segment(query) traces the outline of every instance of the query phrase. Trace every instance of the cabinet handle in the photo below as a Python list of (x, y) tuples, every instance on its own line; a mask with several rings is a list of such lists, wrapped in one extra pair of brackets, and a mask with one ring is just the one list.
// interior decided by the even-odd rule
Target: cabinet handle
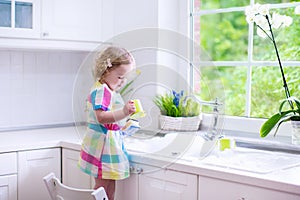
[(134, 172), (135, 169), (134, 166), (130, 166), (129, 169), (130, 172)]
[(137, 173), (140, 174), (143, 172), (143, 169), (138, 167), (136, 170)]
[(44, 37), (48, 37), (49, 36), (49, 32), (43, 32), (42, 35)]
[(246, 200), (246, 198), (242, 197), (237, 200)]

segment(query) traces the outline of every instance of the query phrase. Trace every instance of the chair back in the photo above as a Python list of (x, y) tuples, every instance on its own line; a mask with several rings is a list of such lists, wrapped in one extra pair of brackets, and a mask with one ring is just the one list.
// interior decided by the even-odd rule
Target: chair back
[(62, 184), (58, 178), (57, 179), (54, 173), (50, 173), (43, 178), (43, 180), (46, 186), (51, 197), (51, 200), (108, 200), (107, 194), (106, 193), (103, 187), (98, 188), (97, 190), (87, 189), (81, 189), (65, 186), (67, 185)]

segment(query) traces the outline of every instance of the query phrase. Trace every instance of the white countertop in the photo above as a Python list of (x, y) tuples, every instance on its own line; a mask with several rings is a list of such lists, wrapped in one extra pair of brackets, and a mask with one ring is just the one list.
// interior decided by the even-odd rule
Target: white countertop
[(28, 130), (24, 130), (4, 132), (0, 132), (0, 153), (6, 152), (19, 151), (44, 148), (61, 147), (62, 143), (66, 142), (71, 144), (75, 144), (79, 145), (81, 141), (81, 133), (78, 132), (76, 127), (62, 127), (58, 128), (36, 129)]
[[(176, 159), (176, 160), (152, 154), (143, 154), (134, 152), (129, 150), (130, 155), (133, 162), (146, 164), (160, 167), (165, 166), (169, 169), (194, 174), (238, 182), (245, 184), (253, 185), (261, 187), (293, 193), (300, 195), (300, 166), (286, 169), (276, 170), (270, 173), (256, 173), (209, 165), (202, 164), (200, 160), (193, 161), (186, 159)], [(55, 128), (41, 129), (17, 131), (5, 132), (0, 132), (0, 153), (20, 151), (37, 149), (59, 147), (68, 148), (76, 150), (80, 150), (81, 139), (84, 133), (84, 128), (68, 127), (63, 127), (61, 128)]]

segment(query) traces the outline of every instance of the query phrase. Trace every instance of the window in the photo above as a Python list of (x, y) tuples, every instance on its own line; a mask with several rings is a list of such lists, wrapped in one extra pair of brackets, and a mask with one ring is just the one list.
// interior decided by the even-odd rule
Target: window
[(25, 2), (13, 0), (0, 0), (0, 27), (17, 28), (32, 29), (33, 18), (32, 13), (33, 15), (33, 6), (32, 2)]
[(1, 18), (0, 23), (0, 27), (11, 27), (11, 1), (1, 0), (0, 1), (0, 14)]
[(194, 70), (193, 82), (196, 93), (204, 100), (211, 100), (215, 98), (221, 98), (225, 105), (224, 110), (225, 115), (258, 118), (268, 118), (278, 110), (279, 103), (285, 96), (280, 70), (273, 45), (271, 40), (261, 38), (256, 35), (256, 27), (248, 24), (246, 21), (244, 11), (246, 6), (256, 3), (265, 4), (270, 4), (271, 12), (275, 11), (280, 14), (284, 14), (292, 17), (293, 21), (292, 25), (286, 28), (280, 29), (274, 32), (280, 56), (290, 91), (292, 96), (300, 97), (300, 36), (300, 15), (295, 15), (294, 10), (296, 5), (300, 5), (300, 0), (294, 1), (284, 0), (192, 0), (191, 19), (192, 35), (195, 44), (200, 46), (208, 55), (210, 61), (199, 60), (194, 67), (199, 68), (199, 73)]
[(32, 28), (32, 20), (33, 22), (32, 15), (32, 3), (24, 2), (15, 2), (15, 27), (18, 28)]

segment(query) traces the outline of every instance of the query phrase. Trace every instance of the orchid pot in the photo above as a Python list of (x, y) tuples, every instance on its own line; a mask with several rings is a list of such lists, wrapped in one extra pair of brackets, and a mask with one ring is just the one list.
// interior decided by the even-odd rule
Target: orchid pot
[(292, 143), (298, 145), (300, 145), (300, 120), (296, 121), (292, 120), (294, 121), (291, 121), (292, 127)]
[[(265, 137), (266, 136), (270, 133), (273, 128), (275, 128), (274, 136), (275, 136), (281, 124), (288, 121), (291, 121), (292, 127), (292, 143), (295, 144), (300, 144), (300, 100), (294, 97), (290, 97), (290, 98), (283, 100), (281, 104), (280, 105), (278, 113), (275, 114), (268, 119), (262, 126), (260, 130), (261, 137)], [(288, 103), (290, 107), (286, 110), (284, 110), (284, 106)]]

